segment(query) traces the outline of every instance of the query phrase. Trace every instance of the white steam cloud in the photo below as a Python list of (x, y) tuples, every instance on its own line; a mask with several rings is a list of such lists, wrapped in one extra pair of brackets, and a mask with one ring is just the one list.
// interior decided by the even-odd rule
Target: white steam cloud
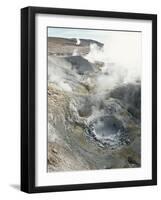
[(71, 70), (71, 66), (70, 63), (66, 62), (63, 58), (58, 58), (54, 56), (55, 57), (48, 56), (48, 81), (53, 82), (57, 85), (59, 89), (64, 90), (62, 91), (72, 92), (72, 88), (70, 86), (67, 82), (66, 80), (66, 76), (67, 76), (65, 72), (69, 70)]
[(98, 77), (98, 88), (101, 89), (107, 89), (107, 88), (111, 89), (119, 84), (124, 83), (133, 83), (139, 80), (141, 80), (141, 33), (139, 32), (129, 32), (113, 31), (108, 33), (108, 37), (104, 37), (102, 40), (103, 44), (104, 42), (104, 46), (100, 51), (100, 49), (96, 44), (92, 44), (90, 47), (90, 51), (88, 55), (84, 57), (90, 62), (94, 63), (98, 61), (104, 62), (104, 66), (102, 69), (102, 76), (101, 73)]
[(76, 38), (76, 45), (80, 45), (81, 42), (80, 39)]

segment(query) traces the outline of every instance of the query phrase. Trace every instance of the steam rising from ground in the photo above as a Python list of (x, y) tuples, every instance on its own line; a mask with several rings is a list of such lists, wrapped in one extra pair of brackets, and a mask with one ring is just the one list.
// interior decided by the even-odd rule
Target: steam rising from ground
[(62, 58), (53, 57), (49, 56), (48, 59), (48, 80), (55, 83), (58, 87), (60, 89), (70, 92), (72, 91), (72, 89), (68, 83), (66, 81), (66, 77), (67, 75), (65, 73), (66, 71), (71, 70), (71, 66), (70, 63), (67, 62)]
[(80, 39), (76, 38), (76, 45), (80, 45), (81, 42)]
[[(104, 62), (104, 65), (102, 69), (102, 75), (98, 75), (98, 85), (99, 89), (102, 89), (108, 87), (109, 89), (114, 87), (118, 84), (127, 83), (136, 83), (136, 82), (141, 80), (141, 33), (131, 32), (114, 32), (114, 31), (110, 33), (109, 32), (107, 37), (103, 38), (104, 47), (101, 49), (95, 44), (91, 44), (89, 53), (85, 58), (90, 62), (94, 63), (98, 61)], [(108, 77), (107, 79), (107, 75), (108, 73)]]
[[(93, 64), (100, 62), (104, 63), (102, 67), (100, 68), (101, 72), (96, 75), (96, 89), (99, 91), (108, 89), (112, 89), (121, 84), (136, 83), (141, 80), (141, 32), (132, 32), (110, 31), (100, 40), (104, 45), (102, 48), (95, 43), (90, 43), (90, 50), (88, 54), (83, 57)], [(48, 73), (49, 77), (49, 81), (55, 82), (62, 90), (68, 91), (72, 91), (71, 87), (66, 81), (66, 72), (71, 70), (74, 74), (71, 63), (67, 62), (63, 57), (49, 56), (49, 63), (48, 61), (49, 69)], [(76, 45), (73, 52), (72, 56), (79, 56), (79, 54), (77, 46), (79, 46), (81, 42), (80, 39), (76, 38)], [(76, 72), (74, 76), (79, 76)]]

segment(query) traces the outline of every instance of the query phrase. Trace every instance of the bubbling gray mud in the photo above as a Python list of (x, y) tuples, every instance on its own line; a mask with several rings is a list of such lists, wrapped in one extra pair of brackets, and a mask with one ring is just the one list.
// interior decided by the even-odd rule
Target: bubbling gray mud
[[(94, 50), (95, 45), (97, 51), (103, 52), (103, 44), (96, 41), (84, 40), (82, 45), (81, 40), (59, 39), (59, 45), (57, 43), (57, 38), (50, 38), (48, 45), (51, 47), (51, 43), (59, 46), (58, 48), (49, 48), (48, 63), (48, 171), (63, 171), (76, 170), (99, 169), (119, 168), (140, 167), (141, 159), (140, 146), (141, 134), (140, 130), (141, 88), (141, 83), (138, 77), (132, 82), (126, 82), (122, 73), (120, 78), (114, 64), (109, 63), (105, 60), (98, 60), (92, 61), (87, 59), (91, 53), (90, 49)], [(68, 54), (65, 50), (60, 50), (60, 42), (64, 49), (69, 48), (72, 53)]]
[(94, 140), (99, 143), (100, 146), (114, 149), (127, 144), (130, 143), (130, 140), (121, 121), (120, 121), (116, 118), (112, 116), (103, 116), (101, 117), (96, 119), (90, 122), (90, 123), (87, 129), (87, 133), (89, 134), (90, 138)]

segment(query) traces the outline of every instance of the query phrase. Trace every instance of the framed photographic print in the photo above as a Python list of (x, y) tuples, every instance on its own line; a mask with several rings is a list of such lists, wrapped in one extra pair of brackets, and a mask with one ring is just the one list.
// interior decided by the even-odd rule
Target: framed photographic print
[(143, 14), (101, 11), (34, 7), (21, 8), (21, 190), (28, 193), (108, 188), (153, 185), (157, 185), (157, 16), (153, 14)]

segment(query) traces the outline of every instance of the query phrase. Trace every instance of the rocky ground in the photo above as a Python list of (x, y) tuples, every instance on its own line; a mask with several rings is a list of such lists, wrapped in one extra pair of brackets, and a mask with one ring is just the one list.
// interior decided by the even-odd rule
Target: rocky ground
[(90, 45), (96, 45), (98, 49), (103, 48), (103, 44), (93, 40), (80, 39), (78, 43), (77, 39), (52, 38), (48, 38), (48, 172), (57, 171), (82, 170), (97, 169), (125, 168), (141, 167), (141, 130), (140, 123), (141, 115), (140, 111), (141, 99), (141, 87), (140, 81), (133, 83), (119, 84), (112, 88), (107, 86), (100, 90), (98, 78), (104, 75), (107, 79), (111, 79), (109, 72), (102, 70), (105, 64), (100, 59), (92, 63), (87, 59), (90, 49)]

